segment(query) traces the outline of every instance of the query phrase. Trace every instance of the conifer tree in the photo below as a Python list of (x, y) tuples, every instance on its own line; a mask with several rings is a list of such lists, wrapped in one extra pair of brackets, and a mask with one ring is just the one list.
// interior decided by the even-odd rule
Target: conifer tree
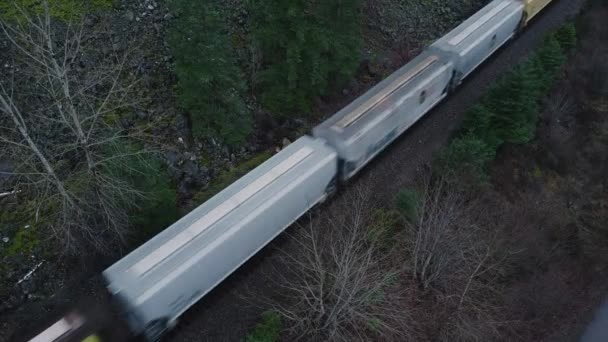
[(564, 25), (558, 29), (555, 33), (555, 37), (558, 41), (564, 52), (567, 52), (576, 46), (577, 40), (577, 35), (575, 23), (571, 22)]
[(260, 82), (257, 86), (261, 96), (262, 103), (275, 114), (283, 115), (298, 111), (306, 111), (309, 107), (311, 100), (316, 97), (325, 95), (353, 74), (359, 62), (360, 26), (359, 11), (361, 0), (328, 0), (324, 1), (302, 0), (252, 0), (251, 4), (253, 37), (263, 56), (263, 63)]
[(175, 68), (178, 80), (178, 95), (182, 105), (190, 115), (193, 133), (195, 136), (212, 135), (218, 136), (229, 144), (237, 144), (243, 141), (251, 130), (251, 117), (241, 96), (245, 88), (242, 74), (232, 50), (226, 25), (221, 19), (215, 4), (211, 1), (169, 0), (170, 11), (175, 14), (168, 36), (169, 43), (173, 51)]
[(543, 77), (543, 85), (542, 89), (544, 93), (549, 90), (548, 88), (554, 83), (555, 79), (558, 75), (559, 71), (566, 61), (566, 57), (559, 42), (554, 34), (551, 34), (547, 39), (541, 48), (538, 53), (539, 60), (542, 66), (543, 72), (542, 79)]
[(538, 106), (537, 100), (539, 97), (541, 87), (543, 82), (541, 64), (536, 57), (520, 66), (510, 75), (505, 80), (500, 86), (496, 88), (496, 91), (503, 93), (502, 96), (489, 96), (486, 104), (494, 114), (493, 124), (500, 139), (506, 142), (515, 143), (524, 143), (529, 141), (534, 135)]
[(464, 129), (461, 135), (472, 135), (483, 141), (486, 145), (493, 149), (497, 149), (504, 141), (498, 137), (497, 133), (493, 126), (494, 124), (494, 113), (486, 106), (482, 104), (477, 104), (470, 109), (467, 113), (464, 121), (462, 125)]

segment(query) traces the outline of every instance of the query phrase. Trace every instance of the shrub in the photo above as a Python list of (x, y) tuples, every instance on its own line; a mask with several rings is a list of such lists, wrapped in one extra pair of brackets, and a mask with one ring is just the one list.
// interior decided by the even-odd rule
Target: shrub
[[(156, 234), (176, 221), (178, 217), (176, 194), (176, 190), (169, 177), (164, 165), (154, 154), (134, 154), (126, 158), (122, 158), (110, 166), (106, 172), (130, 185), (133, 190), (138, 191), (140, 195), (134, 197), (135, 202), (124, 205), (130, 209), (130, 225), (136, 228), (135, 239), (143, 239)], [(116, 146), (116, 153), (126, 155), (129, 150), (138, 151), (142, 150), (134, 146)]]
[(496, 151), (492, 146), (489, 146), (483, 141), (473, 135), (464, 135), (453, 140), (450, 144), (440, 155), (437, 162), (439, 170), (445, 172), (458, 172), (464, 168), (469, 172), (471, 177), (480, 181), (485, 180), (485, 172), (487, 163), (494, 159)]
[[(133, 225), (137, 228), (138, 235), (143, 237), (152, 236), (166, 228), (175, 222), (179, 217), (176, 196), (176, 190), (169, 180), (169, 175), (165, 172), (157, 172), (163, 168), (159, 166), (160, 168), (150, 170), (155, 170), (154, 174), (151, 172), (146, 175), (145, 180), (141, 185), (142, 191), (146, 191), (146, 198), (133, 213), (132, 220)], [(155, 161), (155, 165), (161, 162)]]
[(282, 324), (280, 315), (274, 311), (267, 311), (262, 314), (261, 321), (256, 326), (253, 332), (246, 337), (246, 342), (274, 342), (279, 340), (281, 328)]
[(181, 104), (190, 116), (194, 136), (214, 135), (224, 140), (227, 144), (234, 145), (242, 143), (251, 131), (251, 115), (242, 97), (245, 86), (241, 72), (234, 56), (226, 26), (220, 17), (214, 2), (179, 0), (169, 0), (168, 5), (175, 17), (171, 23), (168, 35), (169, 44), (173, 52), (175, 70), (178, 80), (178, 96)]
[(371, 242), (377, 243), (381, 247), (391, 248), (396, 241), (396, 237), (402, 225), (399, 211), (394, 210), (378, 209), (373, 212), (372, 221), (370, 229), (370, 234), (369, 238)]
[(374, 236), (369, 217), (368, 209), (373, 205), (368, 191), (355, 187), (343, 195), (345, 200), (331, 208), (321, 217), (312, 217), (305, 227), (299, 227), (288, 243), (290, 247), (281, 253), (281, 270), (271, 279), (282, 299), (268, 298), (265, 302), (280, 314), (292, 340), (321, 341), (402, 341), (413, 340), (413, 326), (405, 290), (400, 281), (403, 265), (393, 260), (394, 253), (402, 249), (398, 245), (394, 248), (370, 241), (370, 232)]
[(11, 244), (6, 251), (6, 255), (17, 255), (15, 254), (25, 255), (31, 252), (40, 242), (38, 235), (36, 231), (32, 226), (27, 228), (23, 228), (17, 231), (17, 232), (13, 238)]
[(262, 103), (275, 114), (284, 115), (294, 111), (305, 111), (309, 109), (311, 100), (319, 96), (325, 95), (336, 86), (333, 81), (342, 81), (349, 78), (354, 72), (359, 62), (360, 30), (360, 19), (359, 10), (361, 0), (323, 1), (295, 0), (251, 0), (250, 7), (253, 17), (252, 29), (255, 42), (261, 50), (263, 58), (263, 64), (259, 82)]
[(399, 210), (405, 218), (411, 222), (417, 221), (420, 202), (419, 195), (417, 191), (410, 189), (404, 189), (397, 194), (396, 199), (396, 205)]
[(576, 27), (574, 22), (569, 22), (558, 29), (555, 33), (555, 37), (564, 51), (565, 52), (569, 51), (576, 46), (577, 42), (577, 34)]

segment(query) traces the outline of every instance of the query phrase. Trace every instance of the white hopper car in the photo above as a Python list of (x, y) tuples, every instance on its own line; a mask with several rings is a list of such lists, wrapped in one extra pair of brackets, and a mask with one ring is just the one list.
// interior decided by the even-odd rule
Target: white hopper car
[(149, 340), (157, 340), (165, 329), (172, 326), (181, 314), (273, 239), (277, 235), (326, 196), (326, 189), (334, 184), (338, 159), (336, 152), (321, 141), (306, 136), (299, 139), (252, 171), (222, 191), (162, 232), (107, 269), (102, 273), (108, 282), (108, 288), (124, 309), (128, 323), (134, 333), (145, 333)]

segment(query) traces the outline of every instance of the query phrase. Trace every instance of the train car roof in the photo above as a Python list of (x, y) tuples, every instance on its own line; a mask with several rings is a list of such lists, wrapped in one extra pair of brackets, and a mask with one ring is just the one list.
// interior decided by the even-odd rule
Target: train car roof
[(328, 130), (344, 139), (349, 139), (376, 118), (380, 114), (388, 110), (394, 110), (396, 105), (393, 95), (398, 92), (405, 94), (418, 90), (422, 80), (430, 78), (449, 61), (439, 52), (433, 52), (423, 51), (420, 55), (399, 69), (338, 112), (315, 128), (315, 131), (322, 130)]
[(512, 12), (520, 11), (523, 7), (523, 3), (519, 1), (509, 0), (495, 0), (489, 4), (444, 36), (435, 42), (432, 46), (442, 46), (448, 50), (456, 51), (459, 53), (464, 54), (475, 41), (479, 39), (488, 32), (490, 28), (507, 19)]
[(214, 242), (218, 241), (230, 226), (241, 220), (263, 202), (295, 179), (305, 174), (319, 164), (336, 161), (336, 153), (320, 140), (305, 136), (295, 141), (280, 152), (195, 209), (147, 242), (111, 266), (103, 272), (111, 292), (116, 293), (126, 291), (127, 298), (136, 296), (158, 281), (197, 252), (207, 247), (212, 248)]

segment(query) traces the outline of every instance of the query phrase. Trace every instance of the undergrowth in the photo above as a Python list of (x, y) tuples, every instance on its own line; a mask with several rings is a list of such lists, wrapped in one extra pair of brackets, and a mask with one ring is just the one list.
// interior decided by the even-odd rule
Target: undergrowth
[(222, 172), (215, 178), (210, 186), (204, 190), (197, 193), (193, 199), (196, 205), (200, 205), (246, 174), (261, 164), (272, 156), (271, 152), (266, 151), (258, 154), (234, 167)]
[(282, 323), (279, 314), (273, 311), (267, 311), (262, 314), (261, 321), (255, 326), (254, 331), (246, 336), (245, 342), (274, 342), (279, 341), (280, 334)]
[[(52, 17), (64, 21), (71, 21), (83, 16), (91, 11), (107, 9), (111, 8), (115, 0), (47, 0), (49, 12)], [(23, 19), (23, 11), (30, 13), (41, 14), (44, 10), (44, 0), (6, 0), (0, 2), (0, 17), (5, 20), (10, 21), (18, 21)]]

